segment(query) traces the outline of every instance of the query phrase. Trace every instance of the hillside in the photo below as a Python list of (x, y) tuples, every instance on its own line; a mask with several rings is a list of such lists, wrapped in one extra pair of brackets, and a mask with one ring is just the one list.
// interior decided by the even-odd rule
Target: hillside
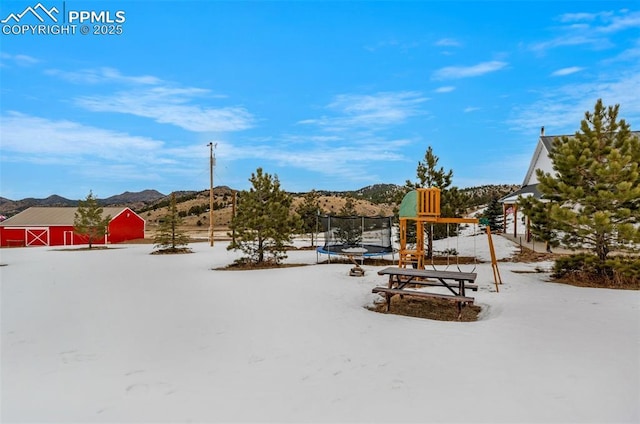
[(105, 199), (100, 200), (100, 203), (104, 205), (126, 205), (134, 209), (143, 207), (147, 204), (166, 197), (167, 196), (155, 190), (144, 190), (140, 192), (131, 192), (127, 191), (119, 195), (112, 196)]
[(70, 200), (57, 195), (53, 195), (43, 199), (27, 198), (16, 201), (4, 198), (0, 198), (0, 214), (10, 217), (30, 207), (35, 206), (60, 207), (72, 207), (77, 206), (77, 200)]
[[(368, 216), (388, 216), (393, 214), (396, 200), (405, 187), (392, 184), (376, 184), (353, 191), (318, 191), (321, 211), (327, 214), (337, 214), (349, 197), (353, 198), (358, 214)], [(155, 190), (144, 190), (140, 192), (128, 192), (98, 200), (102, 206), (128, 206), (145, 218), (151, 226), (165, 214), (170, 197)], [(184, 215), (185, 225), (206, 228), (209, 224), (209, 189), (199, 191), (175, 191), (179, 210)], [(73, 207), (77, 206), (77, 201), (55, 195), (43, 199), (27, 198), (16, 201), (0, 197), (0, 214), (11, 216), (33, 206), (64, 206)], [(486, 185), (464, 189), (459, 190), (470, 197), (470, 207), (486, 204), (493, 197), (501, 197), (518, 189), (519, 185)], [(228, 225), (231, 218), (234, 189), (224, 186), (214, 188), (214, 219), (216, 227)], [(294, 198), (294, 207), (301, 203), (304, 193), (291, 193)]]
[(509, 184), (503, 184), (499, 185), (486, 185), (468, 188), (460, 189), (461, 192), (469, 197), (471, 207), (488, 204), (493, 198), (498, 199), (503, 197), (520, 189), (521, 185)]

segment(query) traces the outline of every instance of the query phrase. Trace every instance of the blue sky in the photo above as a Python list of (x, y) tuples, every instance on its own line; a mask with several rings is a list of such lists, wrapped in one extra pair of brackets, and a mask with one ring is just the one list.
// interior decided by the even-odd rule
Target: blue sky
[[(12, 199), (58, 194), (73, 199), (84, 198), (91, 189), (99, 197), (151, 188), (166, 193), (176, 190), (200, 190), (209, 188), (209, 142), (217, 143), (214, 184), (248, 189), (248, 178), (258, 167), (278, 176), (284, 190), (301, 192), (313, 189), (350, 190), (377, 183), (399, 183), (415, 178), (417, 165), (430, 145), (445, 169), (453, 169), (455, 186), (466, 187), (485, 184), (522, 183), (542, 125), (547, 135), (575, 133), (585, 112), (601, 97), (606, 105), (621, 104), (621, 116), (635, 128), (640, 118), (640, 13), (638, 2), (594, 1), (481, 2), (477, 1), (350, 2), (320, 1), (277, 2), (155, 1), (40, 1), (58, 22), (41, 14), (46, 26), (76, 24), (76, 34), (44, 34), (22, 32), (22, 25), (41, 24), (31, 12), (15, 17), (39, 1), (1, 1), (0, 20), (6, 20), (0, 39), (0, 196)], [(73, 20), (69, 12), (94, 11), (94, 22)], [(87, 24), (90, 34), (80, 34), (82, 24)], [(121, 34), (92, 34), (103, 29)]]

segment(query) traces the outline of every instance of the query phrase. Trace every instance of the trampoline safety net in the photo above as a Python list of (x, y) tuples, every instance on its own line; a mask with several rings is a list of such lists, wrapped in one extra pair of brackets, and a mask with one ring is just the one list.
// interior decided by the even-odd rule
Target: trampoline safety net
[(393, 217), (365, 217), (361, 216), (343, 217), (324, 215), (318, 217), (318, 230), (324, 233), (324, 246), (317, 248), (319, 253), (342, 255), (369, 256), (380, 256), (393, 253), (392, 238), (392, 225)]

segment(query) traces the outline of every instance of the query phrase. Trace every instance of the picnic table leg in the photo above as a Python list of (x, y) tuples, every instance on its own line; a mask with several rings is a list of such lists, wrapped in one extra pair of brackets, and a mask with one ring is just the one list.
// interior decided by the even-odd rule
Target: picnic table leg
[[(390, 306), (392, 294), (390, 293), (385, 293), (386, 301), (386, 311), (389, 312), (390, 310)], [(389, 289), (393, 288), (393, 275), (389, 275), (388, 286)]]
[[(462, 296), (466, 296), (465, 284), (465, 280), (460, 279), (462, 280), (459, 281), (460, 287), (460, 295)], [(461, 301), (459, 305), (459, 315), (458, 319), (461, 320), (462, 316), (462, 307), (467, 305), (465, 304), (464, 306)]]

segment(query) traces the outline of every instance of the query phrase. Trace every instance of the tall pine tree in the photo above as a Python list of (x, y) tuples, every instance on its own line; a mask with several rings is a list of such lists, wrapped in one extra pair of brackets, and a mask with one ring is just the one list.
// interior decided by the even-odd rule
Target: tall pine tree
[(277, 177), (263, 172), (262, 168), (258, 168), (249, 180), (252, 184), (252, 189), (239, 193), (236, 216), (232, 218), (230, 229), (236, 234), (233, 242), (229, 244), (228, 250), (240, 250), (246, 254), (245, 260), (255, 264), (261, 264), (270, 260), (276, 264), (286, 257), (286, 247), (291, 241), (294, 234), (299, 230), (301, 225), (300, 218), (295, 214), (290, 213), (292, 197), (280, 189), (280, 183)]
[[(640, 243), (640, 140), (631, 133), (629, 124), (623, 119), (618, 120), (619, 105), (605, 107), (600, 99), (596, 103), (593, 112), (586, 112), (579, 131), (572, 137), (563, 136), (554, 140), (552, 150), (549, 154), (555, 174), (537, 171), (539, 189), (545, 200), (550, 202), (548, 218), (550, 227), (562, 234), (562, 242), (572, 248), (586, 248), (593, 251), (602, 265), (612, 250), (628, 250)], [(527, 212), (535, 211), (540, 200), (530, 202)]]
[(79, 200), (77, 209), (74, 215), (74, 232), (79, 235), (85, 236), (88, 240), (90, 250), (94, 242), (105, 237), (108, 231), (108, 225), (111, 219), (111, 216), (102, 217), (103, 213), (103, 208), (99, 206), (97, 200), (93, 195), (91, 190), (85, 200)]
[(313, 247), (317, 223), (320, 206), (319, 205), (319, 197), (317, 191), (313, 190), (304, 195), (302, 203), (300, 203), (296, 209), (296, 213), (301, 217), (301, 230), (305, 233), (310, 234), (311, 238), (311, 244)]
[(335, 220), (336, 224), (335, 235), (336, 239), (346, 246), (356, 247), (360, 245), (362, 241), (362, 219), (357, 216), (357, 212), (355, 206), (355, 199), (351, 196), (347, 196), (345, 203), (337, 214), (338, 216)]
[(177, 208), (177, 205), (175, 193), (171, 193), (170, 202), (168, 208), (168, 213), (163, 217), (159, 226), (154, 236), (154, 242), (155, 246), (166, 252), (182, 252), (181, 246), (186, 246), (189, 242), (189, 236), (185, 234), (181, 228), (183, 220)]
[(492, 232), (497, 232), (503, 230), (503, 213), (502, 208), (497, 198), (492, 198), (483, 214), (483, 216), (487, 221), (490, 228)]

